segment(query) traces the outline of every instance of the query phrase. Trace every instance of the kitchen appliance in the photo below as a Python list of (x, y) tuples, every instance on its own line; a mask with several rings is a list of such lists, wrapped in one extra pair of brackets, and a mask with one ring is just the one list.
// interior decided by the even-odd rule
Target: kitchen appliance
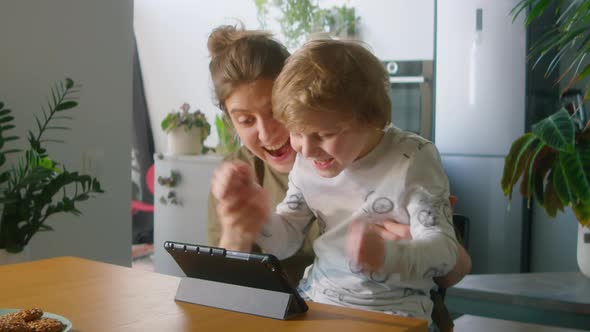
[(430, 140), (433, 140), (433, 87), (432, 83), (433, 75), (433, 61), (382, 61), (389, 75), (389, 92), (392, 104), (392, 121), (395, 126), (400, 128), (420, 135)]

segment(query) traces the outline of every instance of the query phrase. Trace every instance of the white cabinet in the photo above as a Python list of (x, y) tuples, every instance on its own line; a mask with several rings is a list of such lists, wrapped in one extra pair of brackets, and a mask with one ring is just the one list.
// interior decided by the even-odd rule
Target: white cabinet
[[(216, 155), (185, 156), (167, 155), (155, 155), (154, 228), (154, 266), (155, 272), (179, 276), (184, 275), (173, 259), (163, 248), (163, 243), (168, 240), (172, 241), (201, 244), (207, 244), (207, 216), (208, 196), (212, 174), (222, 158)], [(172, 185), (170, 181), (176, 176), (177, 178)]]

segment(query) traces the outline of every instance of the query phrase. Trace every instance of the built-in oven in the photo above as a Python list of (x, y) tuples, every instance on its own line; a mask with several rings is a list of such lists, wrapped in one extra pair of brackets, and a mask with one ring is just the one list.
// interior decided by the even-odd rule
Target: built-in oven
[(392, 104), (392, 119), (393, 125), (405, 130), (416, 133), (430, 140), (433, 140), (433, 61), (382, 61), (389, 75), (389, 92)]

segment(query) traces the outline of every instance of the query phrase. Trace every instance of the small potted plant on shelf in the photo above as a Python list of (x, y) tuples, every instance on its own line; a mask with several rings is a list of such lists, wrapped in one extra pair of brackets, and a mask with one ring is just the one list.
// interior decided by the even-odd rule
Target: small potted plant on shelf
[(161, 123), (161, 127), (168, 135), (168, 150), (171, 154), (184, 155), (195, 155), (204, 153), (206, 149), (203, 144), (204, 140), (209, 136), (211, 127), (203, 113), (199, 110), (190, 113), (190, 106), (187, 102), (180, 106), (180, 111), (173, 111), (168, 114)]
[(79, 105), (74, 96), (77, 90), (73, 80), (68, 78), (53, 87), (46, 106), (42, 106), (42, 117), (36, 117), (37, 129), (28, 131), (29, 147), (18, 157), (10, 158), (15, 161), (14, 165), (5, 166), (9, 156), (23, 151), (16, 148), (9, 147), (9, 143), (17, 141), (19, 137), (7, 134), (15, 128), (11, 110), (5, 107), (4, 103), (0, 103), (0, 262), (3, 256), (8, 262), (23, 260), (11, 258), (11, 255), (20, 254), (35, 234), (41, 231), (52, 231), (52, 227), (45, 223), (49, 217), (57, 213), (69, 213), (80, 216), (77, 204), (88, 199), (94, 194), (103, 192), (99, 182), (96, 178), (70, 171), (51, 158), (44, 145), (49, 142), (64, 142), (46, 136), (51, 132), (70, 129), (62, 124), (72, 118), (63, 114)]
[[(506, 196), (511, 197), (514, 187), (521, 178), (520, 193), (530, 201), (534, 197), (550, 216), (554, 217), (565, 208), (571, 208), (579, 224), (578, 237), (578, 264), (583, 274), (590, 276), (590, 124), (585, 117), (582, 105), (590, 96), (590, 85), (586, 85), (583, 93), (584, 99), (574, 108), (557, 108), (555, 113), (532, 126), (532, 130), (514, 141), (506, 158), (501, 183), (502, 190)], [(565, 72), (560, 75), (560, 79), (569, 77), (566, 90), (590, 75), (590, 64), (583, 62), (590, 51), (590, 31), (587, 26), (590, 21), (590, 5), (588, 1), (574, 0), (570, 2), (555, 2), (558, 17), (556, 25), (548, 29), (531, 51), (533, 55), (537, 55), (537, 62), (552, 51), (557, 51), (548, 69), (548, 73), (558, 68), (558, 63), (567, 61), (565, 55), (568, 51), (572, 60), (564, 64)], [(550, 1), (520, 0), (512, 12), (515, 18), (521, 13), (527, 12), (527, 25), (539, 17), (550, 6)]]

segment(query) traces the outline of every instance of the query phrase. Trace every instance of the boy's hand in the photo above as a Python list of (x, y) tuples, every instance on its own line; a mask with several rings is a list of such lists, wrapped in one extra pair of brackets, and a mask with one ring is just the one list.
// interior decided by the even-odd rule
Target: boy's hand
[(412, 239), (410, 229), (408, 225), (400, 224), (392, 220), (376, 220), (369, 217), (355, 219), (349, 226), (347, 242), (347, 251), (349, 259), (353, 265), (360, 268), (365, 272), (372, 272), (377, 271), (383, 266), (385, 258), (385, 248), (384, 244), (385, 240), (389, 240)]
[(268, 219), (270, 212), (269, 202), (265, 191), (255, 181), (254, 174), (246, 163), (239, 161), (225, 162), (215, 171), (212, 181), (212, 193), (218, 202), (216, 207), (222, 231), (220, 246), (232, 250), (249, 251), (262, 226)]

